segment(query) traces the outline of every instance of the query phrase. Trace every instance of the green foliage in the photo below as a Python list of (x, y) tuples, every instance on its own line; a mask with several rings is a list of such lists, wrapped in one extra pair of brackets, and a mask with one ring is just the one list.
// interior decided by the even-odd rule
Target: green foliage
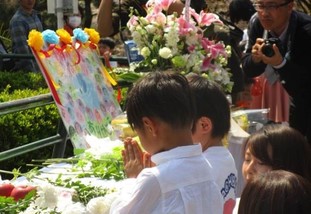
[(76, 193), (73, 198), (74, 201), (83, 203), (85, 205), (93, 198), (103, 196), (112, 191), (106, 188), (99, 187), (88, 185), (83, 184), (81, 181), (77, 180), (71, 180), (70, 178), (63, 180), (62, 180), (60, 176), (53, 185), (69, 188), (75, 189)]
[[(22, 90), (25, 89), (29, 89), (36, 90), (40, 88), (47, 88), (47, 85), (41, 73), (27, 72), (20, 71), (16, 72), (1, 72), (0, 70), (0, 92), (6, 89), (10, 90), (8, 92), (10, 93), (18, 89)], [(4, 102), (9, 100), (0, 100), (0, 101)], [(9, 84), (10, 88), (7, 88)]]
[[(44, 106), (30, 109), (18, 112), (2, 115), (0, 117), (0, 152), (4, 151), (24, 145), (28, 143), (43, 139), (56, 134), (57, 132), (57, 128), (60, 117), (57, 108), (55, 104), (52, 104)], [(1, 87), (0, 96), (0, 102), (4, 102), (21, 99), (38, 95), (50, 93), (43, 78), (41, 73), (34, 73), (16, 72), (12, 73), (8, 72), (0, 72), (0, 83)], [(21, 168), (21, 171), (27, 171), (26, 163), (30, 163), (33, 158), (50, 158), (53, 150), (53, 146), (49, 146), (36, 151), (35, 151), (1, 162), (1, 169), (10, 170), (14, 168)]]
[[(85, 152), (84, 155), (79, 156), (79, 159), (76, 165), (72, 168), (76, 171), (82, 170), (85, 173), (80, 173), (79, 176), (80, 178), (87, 177), (98, 177), (98, 178), (110, 180), (110, 179), (117, 180), (121, 180), (125, 178), (123, 161), (121, 155), (121, 151), (123, 148), (123, 146), (119, 147), (114, 148), (111, 154), (104, 154), (99, 157), (100, 158), (94, 157), (92, 153)], [(91, 169), (87, 172), (83, 170), (87, 165)]]

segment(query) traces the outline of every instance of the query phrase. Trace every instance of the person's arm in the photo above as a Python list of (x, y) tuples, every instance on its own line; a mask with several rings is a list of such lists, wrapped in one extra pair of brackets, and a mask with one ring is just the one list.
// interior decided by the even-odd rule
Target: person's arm
[(253, 20), (254, 16), (250, 21), (249, 23), (248, 34), (248, 40), (245, 49), (245, 53), (242, 58), (242, 67), (245, 75), (249, 78), (255, 77), (260, 75), (264, 72), (266, 65), (266, 64), (261, 61), (255, 61), (258, 59), (255, 59), (252, 53), (253, 46), (255, 45), (256, 41), (256, 39), (262, 37), (263, 33), (263, 29), (259, 27), (259, 21), (257, 20)]
[(98, 12), (97, 23), (98, 25), (97, 30), (101, 37), (107, 37), (113, 34), (115, 32), (113, 32), (114, 30), (112, 22), (113, 22), (112, 15), (112, 10), (113, 0), (101, 0), (101, 1)]

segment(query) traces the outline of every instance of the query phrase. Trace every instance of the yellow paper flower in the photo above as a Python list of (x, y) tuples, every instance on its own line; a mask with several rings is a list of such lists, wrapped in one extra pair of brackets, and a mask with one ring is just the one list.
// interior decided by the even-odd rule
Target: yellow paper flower
[(41, 32), (35, 30), (31, 30), (28, 36), (28, 45), (37, 51), (40, 51), (42, 49), (44, 42)]
[(64, 29), (58, 29), (56, 32), (56, 34), (60, 37), (60, 41), (64, 43), (65, 44), (70, 44), (72, 43), (72, 39), (70, 34)]
[(90, 36), (89, 40), (93, 43), (98, 44), (99, 40), (100, 40), (100, 36), (98, 32), (94, 29), (89, 28), (85, 28), (84, 31)]

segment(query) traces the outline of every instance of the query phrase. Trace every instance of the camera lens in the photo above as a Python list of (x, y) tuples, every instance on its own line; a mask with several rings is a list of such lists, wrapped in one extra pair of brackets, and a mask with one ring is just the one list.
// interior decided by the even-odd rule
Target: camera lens
[(275, 53), (273, 49), (272, 44), (265, 44), (262, 48), (262, 52), (265, 56), (270, 57), (274, 56)]

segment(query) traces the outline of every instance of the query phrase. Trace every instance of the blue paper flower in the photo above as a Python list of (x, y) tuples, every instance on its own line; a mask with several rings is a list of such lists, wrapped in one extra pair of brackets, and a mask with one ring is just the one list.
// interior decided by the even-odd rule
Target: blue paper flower
[(42, 36), (45, 42), (49, 44), (59, 44), (59, 37), (56, 33), (55, 31), (47, 29), (48, 30), (46, 30), (42, 32)]
[(73, 34), (75, 39), (81, 41), (79, 42), (86, 43), (89, 39), (89, 35), (86, 33), (80, 28), (77, 28), (73, 30)]

